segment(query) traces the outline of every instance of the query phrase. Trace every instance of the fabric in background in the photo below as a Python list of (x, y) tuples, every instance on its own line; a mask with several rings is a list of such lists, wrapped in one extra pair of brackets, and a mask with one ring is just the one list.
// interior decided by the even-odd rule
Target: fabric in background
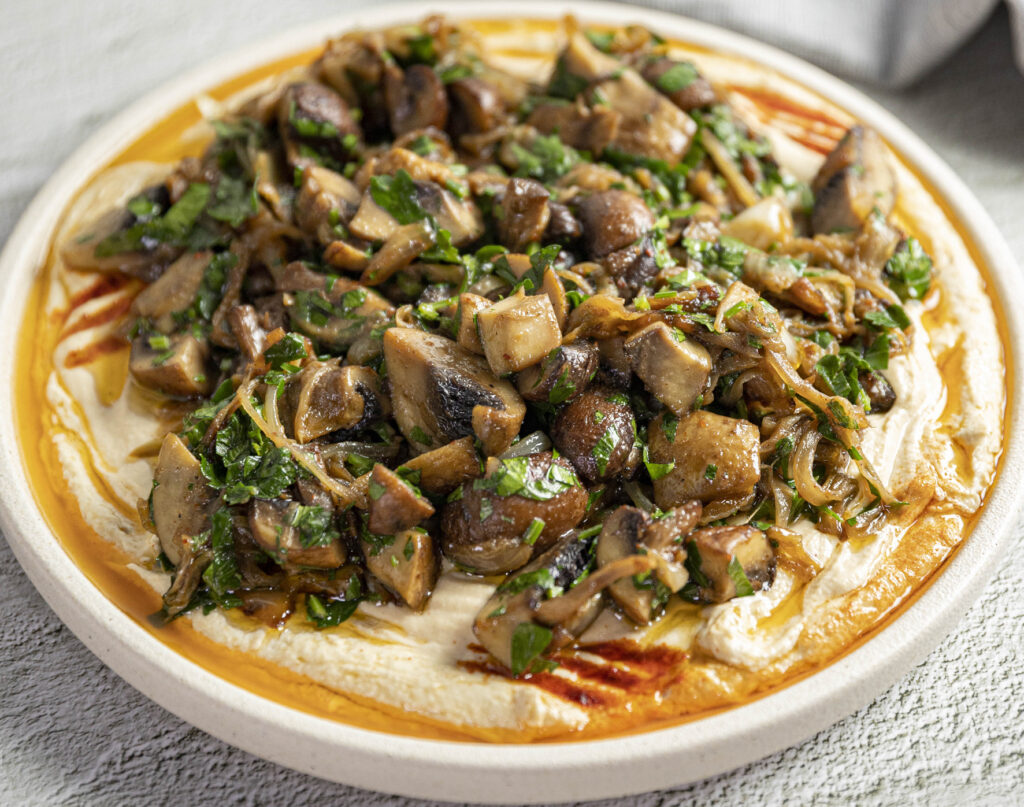
[[(947, 59), (989, 16), (1000, 0), (632, 0), (637, 3), (703, 20), (771, 43), (814, 62), (830, 72), (881, 85), (900, 87), (910, 84)], [(1018, 64), (1024, 72), (1024, 0), (1005, 0), (1011, 8)]]

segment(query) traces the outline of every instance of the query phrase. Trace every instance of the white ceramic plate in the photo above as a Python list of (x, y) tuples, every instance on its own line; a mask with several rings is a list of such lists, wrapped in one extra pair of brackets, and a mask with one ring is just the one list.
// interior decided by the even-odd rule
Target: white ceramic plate
[[(28, 487), (13, 419), (14, 351), (0, 353), (0, 433), (0, 526), (29, 577), (63, 621), (95, 653), (119, 675), (171, 712), (229, 743), (289, 767), (335, 781), (406, 795), (463, 801), (546, 802), (616, 796), (686, 783), (736, 767), (801, 741), (869, 702), (936, 646), (980, 592), (994, 570), (1020, 497), (1013, 483), (1024, 470), (1020, 360), (1024, 355), (1024, 325), (1010, 318), (1007, 375), (1012, 409), (1002, 471), (967, 543), (914, 604), (861, 647), (809, 677), (764, 698), (681, 727), (586, 743), (498, 746), (420, 740), (359, 729), (291, 710), (228, 683), (175, 653), (107, 600), (72, 562), (49, 531)], [(301, 28), (204, 66), (162, 87), (131, 106), (78, 149), (34, 199), (0, 257), (0, 343), (14, 345), (36, 268), (42, 265), (60, 212), (93, 172), (143, 132), (155, 120), (208, 88), (271, 60), (318, 45), (330, 35), (354, 26), (376, 27), (419, 18), (434, 9), (458, 17), (557, 17), (571, 10), (588, 22), (639, 23), (676, 38), (759, 61), (817, 91), (877, 130), (935, 187), (993, 274), (993, 294), (1002, 299), (1021, 299), (1023, 293), (1014, 260), (999, 232), (967, 188), (927, 146), (885, 110), (840, 81), (798, 59), (747, 38), (682, 18), (632, 7), (600, 3), (556, 3), (521, 0), (508, 9), (487, 3), (427, 2), (361, 11)]]

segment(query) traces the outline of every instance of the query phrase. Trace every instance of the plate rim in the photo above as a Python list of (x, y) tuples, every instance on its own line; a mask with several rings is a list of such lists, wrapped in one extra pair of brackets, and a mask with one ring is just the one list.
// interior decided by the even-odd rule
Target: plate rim
[[(410, 738), (357, 728), (282, 706), (227, 682), (175, 652), (112, 604), (83, 574), (53, 538), (32, 494), (23, 465), (13, 414), (14, 353), (0, 354), (0, 375), (11, 379), (0, 391), (0, 528), (33, 584), (72, 632), (121, 678), (178, 717), (252, 754), (322, 778), (384, 792), (451, 800), (544, 802), (619, 796), (683, 784), (729, 770), (795, 744), (867, 704), (931, 651), (984, 589), (1002, 555), (1024, 488), (1014, 491), (1011, 480), (1024, 470), (1023, 400), (1019, 362), (1024, 355), (1024, 325), (1004, 316), (1010, 414), (1001, 469), (969, 538), (907, 610), (851, 652), (782, 690), (692, 723), (612, 739), (527, 745), (467, 743)], [(20, 332), (26, 299), (61, 211), (94, 172), (159, 117), (214, 85), (269, 61), (302, 50), (349, 28), (380, 26), (438, 11), (454, 18), (557, 18), (570, 12), (593, 24), (637, 22), (721, 52), (734, 53), (791, 77), (877, 129), (928, 182), (975, 245), (986, 264), (989, 297), (1019, 300), (1024, 287), (1011, 250), (978, 200), (933, 150), (884, 107), (830, 74), (772, 46), (680, 15), (606, 2), (521, 0), (512, 8), (495, 8), (482, 0), (398, 3), (331, 16), (274, 35), (198, 66), (150, 90), (100, 128), (68, 157), (26, 208), (0, 256), (0, 335), (12, 337)], [(402, 777), (393, 776), (395, 763), (402, 764)]]

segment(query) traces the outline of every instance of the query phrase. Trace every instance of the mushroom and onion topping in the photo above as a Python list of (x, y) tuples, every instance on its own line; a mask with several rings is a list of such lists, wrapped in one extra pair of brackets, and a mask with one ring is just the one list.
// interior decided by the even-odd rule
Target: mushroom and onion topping
[(582, 635), (603, 610), (628, 626), (654, 623), (675, 603), (717, 604), (766, 594), (776, 575), (774, 531), (806, 518), (836, 536), (883, 521), (899, 504), (860, 448), (869, 417), (897, 405), (898, 389), (885, 378), (890, 357), (908, 351), (913, 333), (901, 302), (928, 293), (931, 261), (891, 220), (895, 178), (879, 135), (854, 126), (807, 185), (780, 168), (768, 144), (691, 63), (671, 58), (658, 38), (634, 33), (629, 46), (573, 32), (546, 80), (533, 84), (494, 68), (451, 24), (435, 18), (423, 26), (341, 37), (306, 73), (214, 123), (210, 147), (72, 241), (65, 258), (75, 267), (127, 273), (149, 285), (134, 299), (130, 370), (135, 384), (191, 410), (160, 448), (146, 514), (174, 576), (164, 601), (169, 617), (195, 607), (241, 609), (277, 626), (292, 612), (325, 629), (377, 604), (427, 610), (439, 574), (501, 575), (472, 627), (480, 644), (515, 675), (528, 674)]

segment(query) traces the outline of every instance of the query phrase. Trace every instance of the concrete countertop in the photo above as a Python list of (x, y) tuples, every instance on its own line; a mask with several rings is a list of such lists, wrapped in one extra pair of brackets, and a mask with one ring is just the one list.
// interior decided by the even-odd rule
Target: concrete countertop
[[(397, 807), (427, 804), (327, 783), (252, 757), (187, 725), (140, 695), (101, 664), (58, 620), (27, 580), (4, 541), (0, 545), (0, 805), (132, 805), (182, 800), (191, 804), (370, 804)], [(685, 803), (712, 805), (837, 804), (1008, 804), (1018, 799), (1024, 779), (1024, 654), (1019, 651), (1024, 615), (1016, 553), (1024, 550), (1018, 527), (1017, 538), (996, 578), (954, 631), (927, 659), (869, 706), (795, 748), (698, 784), (613, 802), (641, 807)], [(346, 4), (319, 0), (284, 3), (233, 0), (215, 5), (196, 0), (159, 4), (104, 0), (89, 4), (12, 0), (0, 5), (0, 63), (6, 89), (0, 131), (0, 240), (5, 240), (34, 193), (74, 148), (121, 108), (161, 82), (217, 54), (286, 28), (339, 13)], [(1024, 80), (1013, 64), (1006, 12), (1001, 10), (952, 60), (917, 86), (899, 93), (863, 88), (900, 117), (952, 165), (985, 205), (1020, 260), (1024, 247)]]

